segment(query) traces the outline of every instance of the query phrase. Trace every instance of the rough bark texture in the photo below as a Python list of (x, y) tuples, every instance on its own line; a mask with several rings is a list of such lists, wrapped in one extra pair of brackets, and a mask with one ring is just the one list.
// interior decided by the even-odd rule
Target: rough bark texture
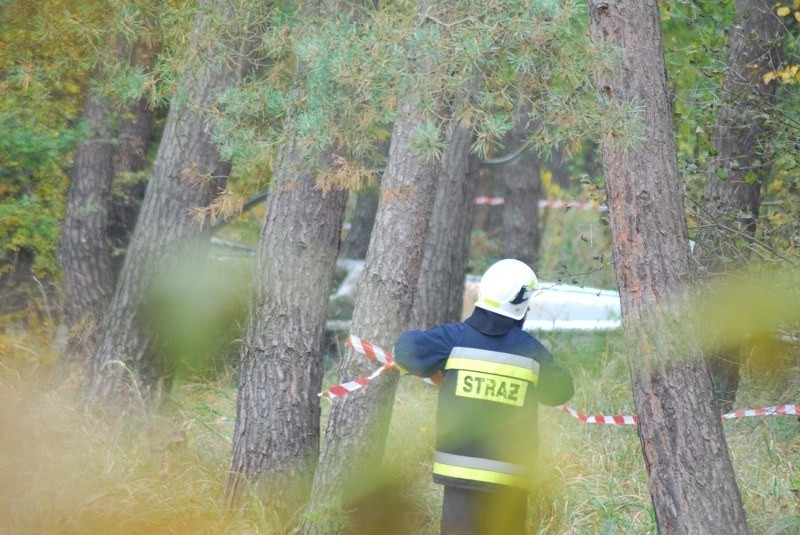
[(373, 187), (366, 188), (358, 193), (350, 229), (347, 233), (342, 243), (340, 254), (343, 258), (358, 259), (365, 259), (379, 203), (379, 184)]
[(452, 126), (437, 183), (436, 194), (423, 256), (423, 260), (414, 307), (412, 326), (416, 328), (429, 328), (439, 323), (454, 322), (461, 320), (466, 270), (469, 256), (470, 237), (475, 210), (474, 198), (477, 187), (478, 157), (470, 153), (473, 136), (471, 125), (466, 122), (459, 122)]
[(320, 401), (318, 394), (322, 387), (322, 346), (328, 298), (331, 289), (347, 195), (347, 191), (332, 191), (325, 194), (315, 186), (315, 176), (300, 166), (300, 148), (288, 144), (282, 151), (282, 156), (268, 199), (259, 247), (255, 281), (241, 363), (231, 469), (225, 490), (226, 503), (233, 508), (249, 490), (258, 489), (256, 494), (265, 497), (265, 504), (285, 520), (304, 502), (308, 495), (319, 448), (320, 426)]
[[(114, 203), (112, 189), (114, 179), (125, 173), (143, 171), (148, 165), (147, 152), (151, 131), (153, 113), (143, 97), (127, 109), (96, 93), (90, 92), (83, 113), (88, 133), (87, 138), (78, 146), (70, 178), (65, 219), (58, 249), (64, 278), (64, 311), (66, 324), (70, 330), (67, 354), (72, 357), (89, 355), (93, 348), (99, 322), (111, 298), (119, 262), (115, 262), (115, 254), (127, 247), (129, 236), (134, 226), (144, 188), (144, 183), (132, 187), (124, 205)], [(114, 52), (118, 56), (131, 58), (133, 64), (148, 68), (154, 58), (154, 50), (142, 43), (132, 46), (120, 37)]]
[[(84, 107), (83, 114), (87, 136), (78, 146), (70, 176), (65, 216), (59, 248), (59, 256), (63, 273), (64, 307), (65, 321), (69, 328), (84, 331), (76, 337), (89, 339), (96, 323), (110, 300), (114, 282), (111, 258), (111, 249), (108, 237), (108, 213), (114, 169), (117, 129), (115, 124), (119, 118), (119, 112), (115, 105), (106, 97), (90, 92)], [(85, 322), (85, 328), (78, 327), (81, 322)], [(78, 334), (73, 331), (73, 340)]]
[(171, 380), (171, 364), (156, 355), (152, 331), (146, 325), (143, 309), (153, 282), (169, 263), (174, 263), (201, 233), (191, 209), (206, 207), (224, 187), (230, 170), (230, 164), (221, 160), (216, 146), (211, 139), (212, 124), (209, 114), (221, 92), (241, 77), (243, 70), (241, 63), (231, 58), (231, 50), (240, 52), (246, 40), (246, 25), (240, 27), (241, 36), (231, 36), (229, 41), (207, 42), (208, 21), (214, 16), (229, 20), (233, 15), (227, 2), (210, 0), (202, 5), (195, 21), (192, 40), (203, 61), (186, 69), (173, 99), (142, 207), (108, 312), (103, 319), (98, 346), (94, 353), (82, 391), (89, 402), (97, 405), (110, 400), (117, 394), (140, 399), (147, 403), (162, 384), (168, 387)]
[[(308, 498), (319, 451), (320, 425), (320, 392), (322, 388), (322, 354), (327, 307), (334, 277), (348, 192), (344, 190), (322, 191), (316, 184), (316, 171), (331, 165), (330, 154), (307, 154), (300, 140), (294, 139), (282, 148), (268, 197), (259, 245), (255, 279), (241, 361), (231, 468), (224, 490), (226, 505), (231, 509), (242, 503), (247, 494), (261, 498), (264, 506), (283, 522), (296, 521), (296, 511)], [(339, 3), (309, 1), (306, 5), (310, 19), (332, 13)], [(290, 118), (285, 129), (292, 132), (293, 124)]]
[[(424, 123), (412, 94), (400, 100), (397, 118), (393, 130), (389, 161), (382, 183), (380, 203), (356, 303), (351, 333), (388, 350), (411, 319), (412, 305), (422, 262), (423, 248), (434, 197), (438, 164), (424, 161), (411, 150), (411, 135)], [(369, 387), (334, 399), (319, 464), (315, 473), (306, 529), (307, 534), (315, 530), (314, 522), (322, 518), (329, 507), (345, 507), (378, 471), (386, 440), (397, 374), (391, 371), (371, 382)], [(365, 376), (374, 370), (375, 364), (349, 348), (340, 362), (339, 377), (341, 382)]]
[[(539, 213), (538, 202), (541, 196), (540, 160), (534, 151), (527, 150), (511, 162), (498, 168), (496, 172), (505, 187), (505, 203), (503, 209), (503, 231), (502, 235), (503, 257), (519, 259), (535, 269), (538, 262), (540, 238), (539, 227)], [(527, 113), (521, 112), (514, 127), (505, 137), (505, 145), (509, 151), (522, 146), (530, 132), (530, 127)]]
[(748, 533), (745, 518), (711, 382), (701, 353), (692, 339), (690, 327), (680, 321), (679, 308), (694, 278), (689, 265), (688, 234), (683, 203), (684, 189), (678, 175), (670, 105), (662, 47), (657, 0), (635, 0), (599, 1), (589, 1), (590, 29), (595, 41), (620, 47), (619, 63), (614, 73), (597, 72), (596, 83), (602, 106), (634, 102), (641, 106), (645, 138), (627, 149), (620, 146), (621, 131), (607, 131), (602, 144), (616, 271), (629, 354), (635, 404), (639, 418), (638, 431), (643, 450), (657, 526), (660, 533), (697, 534)]
[[(763, 75), (779, 68), (785, 27), (783, 21), (771, 9), (772, 4), (763, 0), (739, 0), (735, 3), (738, 19), (730, 31), (728, 70), (723, 86), (723, 99), (713, 131), (712, 145), (716, 153), (705, 185), (702, 217), (708, 217), (696, 241), (695, 255), (709, 274), (714, 275), (740, 268), (748, 262), (750, 256), (737, 245), (742, 235), (754, 237), (760, 207), (762, 178), (769, 172), (771, 156), (762, 148), (767, 140), (765, 122), (773, 105), (777, 82), (763, 83)], [(732, 409), (738, 387), (740, 362), (743, 356), (739, 348), (731, 347), (710, 355), (708, 361), (719, 402), (725, 412)]]

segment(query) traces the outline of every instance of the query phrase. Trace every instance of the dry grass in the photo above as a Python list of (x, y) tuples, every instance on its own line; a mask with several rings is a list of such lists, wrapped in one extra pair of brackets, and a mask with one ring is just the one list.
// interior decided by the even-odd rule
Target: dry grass
[[(53, 349), (20, 335), (11, 344), (7, 335), (0, 342), (3, 352), (0, 373), (0, 534), (232, 534), (282, 533), (265, 509), (255, 510), (248, 518), (226, 516), (219, 501), (229, 460), (236, 393), (229, 377), (214, 383), (180, 385), (166, 414), (146, 417), (131, 413), (113, 423), (95, 418), (73, 404), (73, 382), (53, 378), (47, 372)], [(541, 470), (531, 509), (533, 532), (551, 534), (656, 533), (637, 436), (634, 428), (583, 424), (557, 409), (543, 407), (540, 412), (542, 437)], [(800, 463), (800, 425), (796, 417), (779, 416), (726, 422), (725, 426), (752, 532), (759, 534), (800, 533), (800, 476), (795, 469)], [(386, 484), (376, 487), (384, 507), (376, 510), (378, 522), (403, 523), (405, 533), (436, 534), (438, 529), (441, 489), (430, 481), (430, 462), (435, 422), (435, 390), (420, 381), (404, 377), (398, 389), (387, 454)], [(618, 341), (612, 338), (558, 337), (549, 342), (575, 374), (578, 391), (570, 405), (585, 413), (631, 414), (633, 409), (626, 361), (617, 353)], [(748, 375), (741, 392), (741, 408), (795, 401), (797, 382), (785, 373), (769, 377)], [(375, 533), (375, 524), (366, 523), (360, 533)]]

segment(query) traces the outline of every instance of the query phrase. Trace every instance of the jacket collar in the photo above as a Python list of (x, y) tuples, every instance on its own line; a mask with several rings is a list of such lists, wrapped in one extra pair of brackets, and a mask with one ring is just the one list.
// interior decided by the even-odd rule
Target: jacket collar
[(483, 334), (490, 336), (501, 336), (505, 334), (515, 327), (521, 328), (524, 322), (524, 318), (517, 320), (494, 313), (481, 308), (476, 307), (471, 316), (464, 321), (468, 325)]

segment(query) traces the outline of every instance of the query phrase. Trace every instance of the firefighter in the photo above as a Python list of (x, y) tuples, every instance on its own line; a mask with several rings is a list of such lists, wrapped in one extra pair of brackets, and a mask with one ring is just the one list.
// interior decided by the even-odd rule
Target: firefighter
[(572, 376), (538, 340), (522, 329), (531, 297), (537, 285), (536, 275), (531, 268), (519, 260), (505, 259), (492, 265), (481, 278), (478, 297), (473, 314), (463, 322), (440, 325), (426, 331), (414, 330), (403, 333), (394, 345), (394, 356), (402, 371), (423, 377), (443, 373), (437, 408), (436, 448), (433, 469), (433, 480), (444, 486), (441, 535), (500, 534), (522, 534), (526, 533), (527, 503), (538, 443), (537, 414), (538, 403), (554, 406), (568, 402), (574, 391)]

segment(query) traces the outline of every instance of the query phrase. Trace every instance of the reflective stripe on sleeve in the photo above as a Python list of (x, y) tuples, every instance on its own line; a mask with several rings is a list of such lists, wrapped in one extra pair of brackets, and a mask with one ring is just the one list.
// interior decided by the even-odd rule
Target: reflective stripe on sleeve
[(529, 486), (529, 481), (524, 467), (511, 463), (439, 452), (435, 452), (433, 473), (442, 476), (496, 484), (521, 488), (527, 490)]
[(538, 383), (539, 363), (534, 359), (508, 353), (473, 348), (455, 347), (451, 352), (446, 365), (446, 369), (455, 369), (475, 371), (511, 377), (531, 382), (535, 385)]

